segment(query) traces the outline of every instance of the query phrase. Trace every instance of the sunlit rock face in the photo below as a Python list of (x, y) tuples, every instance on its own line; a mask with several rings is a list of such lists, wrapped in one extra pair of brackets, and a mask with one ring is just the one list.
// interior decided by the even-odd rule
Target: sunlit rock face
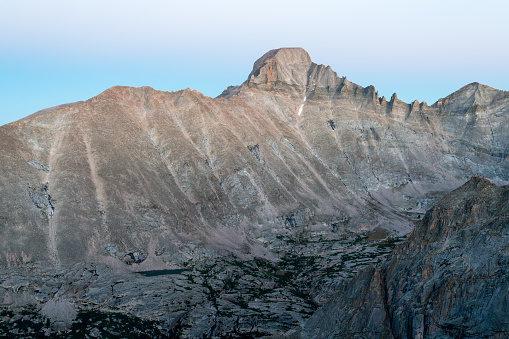
[(97, 262), (116, 267), (147, 269), (177, 266), (187, 257), (210, 257), (226, 250), (242, 258), (259, 257), (273, 259), (273, 254), (264, 242), (297, 227), (307, 227), (332, 239), (340, 232), (381, 230), (400, 235), (410, 232), (416, 219), (448, 192), (464, 183), (471, 175), (480, 174), (500, 184), (509, 180), (508, 136), (509, 93), (478, 84), (471, 84), (430, 106), (423, 102), (403, 103), (394, 94), (389, 101), (380, 97), (373, 86), (363, 88), (338, 75), (329, 67), (315, 64), (302, 48), (285, 48), (268, 52), (257, 61), (244, 85), (230, 87), (217, 98), (210, 98), (190, 89), (174, 92), (157, 91), (151, 88), (114, 87), (84, 102), (39, 112), (30, 118), (0, 127), (0, 188), (0, 265), (14, 266), (27, 262), (45, 262), (59, 265), (85, 261)]
[(428, 211), (423, 220), (410, 235), (407, 241), (397, 247), (386, 263), (379, 270), (373, 267), (361, 271), (350, 281), (343, 284), (341, 291), (311, 317), (305, 327), (302, 337), (309, 338), (357, 337), (362, 338), (440, 338), (477, 337), (506, 338), (509, 334), (507, 291), (509, 286), (508, 269), (509, 256), (507, 250), (509, 242), (509, 186), (496, 186), (483, 177), (475, 176), (465, 184), (442, 199), (439, 204)]

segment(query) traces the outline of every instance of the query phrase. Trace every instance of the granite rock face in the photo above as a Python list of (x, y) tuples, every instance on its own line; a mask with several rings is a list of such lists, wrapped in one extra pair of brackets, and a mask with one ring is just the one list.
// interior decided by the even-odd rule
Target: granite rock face
[[(509, 181), (508, 136), (509, 93), (478, 84), (471, 84), (430, 106), (417, 102), (406, 104), (393, 95), (390, 101), (380, 98), (373, 86), (363, 88), (337, 75), (330, 67), (314, 64), (304, 50), (297, 48), (272, 50), (255, 62), (253, 70), (244, 84), (228, 88), (220, 97), (212, 99), (190, 89), (168, 93), (148, 88), (114, 87), (87, 101), (39, 112), (33, 117), (0, 127), (0, 188), (0, 266), (11, 267), (32, 262), (45, 262), (55, 265), (91, 262), (135, 270), (145, 270), (178, 266), (184, 259), (182, 253), (206, 257), (209, 245), (216, 251), (228, 251), (242, 258), (262, 257), (273, 260), (276, 256), (261, 239), (274, 238), (296, 227), (321, 232), (332, 239), (339, 233), (383, 230), (392, 235), (407, 234), (425, 211), (448, 192), (464, 183), (471, 175), (480, 174), (500, 183)], [(188, 251), (193, 242), (200, 244), (195, 250)]]
[(360, 271), (351, 281), (345, 282), (339, 292), (310, 318), (303, 331), (303, 338), (318, 338), (350, 337), (355, 338), (506, 338), (509, 334), (509, 310), (508, 306), (509, 277), (508, 270), (509, 254), (507, 250), (509, 242), (509, 186), (496, 186), (483, 177), (475, 176), (465, 184), (442, 199), (439, 204), (428, 211), (424, 219), (410, 235), (407, 241), (399, 245), (379, 270), (373, 267)]

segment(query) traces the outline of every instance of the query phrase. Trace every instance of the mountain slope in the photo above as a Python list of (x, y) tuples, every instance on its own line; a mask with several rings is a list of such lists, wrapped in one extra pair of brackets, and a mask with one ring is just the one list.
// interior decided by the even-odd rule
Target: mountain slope
[[(135, 265), (138, 269), (179, 265), (185, 256), (214, 255), (215, 251), (230, 251), (242, 257), (273, 257), (263, 242), (299, 227), (306, 227), (333, 239), (341, 232), (383, 229), (402, 235), (412, 230), (412, 220), (420, 217), (435, 201), (477, 172), (499, 182), (509, 181), (507, 116), (509, 104), (509, 93), (472, 85), (431, 106), (417, 103), (407, 104), (393, 96), (389, 102), (379, 97), (374, 87), (361, 87), (339, 76), (328, 67), (314, 64), (305, 50), (294, 48), (270, 51), (257, 61), (245, 84), (227, 89), (220, 97), (213, 99), (191, 90), (167, 93), (149, 88), (114, 87), (83, 103), (0, 127), (0, 162), (2, 194), (0, 198), (0, 262), (4, 265), (15, 265), (29, 261), (46, 261), (56, 265), (84, 261), (93, 261), (121, 267)], [(190, 243), (197, 247), (190, 253), (185, 245)]]

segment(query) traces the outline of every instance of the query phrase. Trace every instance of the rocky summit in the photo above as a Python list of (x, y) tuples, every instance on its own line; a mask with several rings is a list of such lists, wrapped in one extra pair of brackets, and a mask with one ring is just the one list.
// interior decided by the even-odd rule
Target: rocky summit
[[(86, 101), (44, 109), (16, 122), (0, 127), (0, 300), (4, 308), (0, 316), (0, 334), (123, 336), (126, 324), (137, 336), (218, 337), (272, 336), (353, 336), (414, 337), (494, 334), (502, 336), (507, 332), (502, 305), (482, 309), (477, 306), (503, 289), (503, 261), (493, 262), (489, 254), (504, 246), (503, 199), (507, 202), (506, 189), (495, 186), (509, 183), (509, 93), (473, 82), (431, 105), (381, 97), (373, 86), (361, 87), (336, 74), (330, 67), (313, 63), (308, 53), (299, 47), (271, 50), (256, 61), (245, 83), (227, 88), (217, 99), (189, 89), (173, 92), (157, 91), (149, 87), (114, 87)], [(486, 292), (464, 280), (467, 275), (490, 290)], [(385, 263), (385, 257), (411, 232), (410, 236)], [(459, 298), (472, 292), (472, 303)], [(499, 231), (491, 230), (496, 218)]]

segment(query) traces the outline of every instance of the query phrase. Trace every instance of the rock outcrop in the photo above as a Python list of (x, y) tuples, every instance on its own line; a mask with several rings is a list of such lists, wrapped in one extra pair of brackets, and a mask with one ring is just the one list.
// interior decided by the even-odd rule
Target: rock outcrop
[(305, 327), (302, 337), (311, 338), (334, 338), (338, 337), (361, 338), (506, 338), (509, 334), (509, 310), (508, 306), (509, 274), (509, 256), (507, 249), (509, 242), (509, 186), (499, 187), (478, 176), (474, 176), (465, 184), (442, 199), (439, 204), (428, 211), (424, 219), (409, 236), (407, 241), (399, 245), (380, 269), (371, 268), (360, 271), (350, 282), (345, 282), (340, 292), (310, 318)]

